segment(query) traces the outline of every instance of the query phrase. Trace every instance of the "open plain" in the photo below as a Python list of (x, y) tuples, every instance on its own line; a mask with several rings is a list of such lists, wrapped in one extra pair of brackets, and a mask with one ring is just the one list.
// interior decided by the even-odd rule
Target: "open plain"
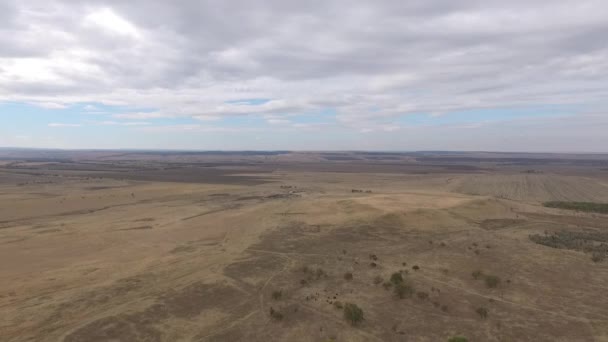
[[(454, 336), (466, 336), (469, 341), (608, 341), (608, 263), (598, 253), (608, 241), (608, 214), (543, 207), (545, 201), (608, 203), (608, 155), (566, 155), (490, 153), (240, 152), (172, 152), (0, 150), (0, 340), (8, 342), (37, 341), (91, 342), (224, 341), (445, 341)], [(364, 312), (362, 321), (350, 322), (344, 318), (344, 304), (354, 303)], [(547, 245), (536, 241), (555, 240), (567, 233), (576, 236), (574, 244)]]

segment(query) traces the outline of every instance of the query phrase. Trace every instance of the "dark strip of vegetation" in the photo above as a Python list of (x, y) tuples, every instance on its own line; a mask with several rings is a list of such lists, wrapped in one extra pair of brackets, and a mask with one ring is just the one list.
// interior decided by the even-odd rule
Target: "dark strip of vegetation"
[(449, 339), (448, 338), (448, 342), (468, 342), (468, 339), (464, 337), (460, 336), (456, 336)]
[(543, 203), (544, 207), (572, 210), (587, 212), (592, 212), (599, 213), (608, 214), (608, 203), (584, 202), (573, 202), (553, 201)]
[(605, 260), (608, 253), (608, 232), (590, 231), (581, 231), (575, 232), (562, 231), (549, 234), (545, 232), (545, 235), (535, 234), (529, 236), (530, 240), (538, 244), (558, 249), (564, 249), (580, 251), (592, 254), (592, 260), (595, 262), (599, 262)]

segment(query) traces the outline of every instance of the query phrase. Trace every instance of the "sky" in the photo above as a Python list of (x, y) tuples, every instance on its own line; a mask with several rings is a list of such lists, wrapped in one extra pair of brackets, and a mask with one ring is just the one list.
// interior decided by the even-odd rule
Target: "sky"
[(608, 152), (608, 1), (604, 0), (412, 0), (378, 0), (374, 1), (336, 0), (207, 1), (203, 0), (0, 0), (0, 147), (30, 147), (80, 149), (289, 150), (379, 150), (383, 151), (450, 150), (549, 152)]

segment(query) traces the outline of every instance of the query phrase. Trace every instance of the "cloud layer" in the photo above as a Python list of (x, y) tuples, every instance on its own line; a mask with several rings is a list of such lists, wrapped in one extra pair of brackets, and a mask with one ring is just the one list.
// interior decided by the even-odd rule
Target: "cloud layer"
[[(494, 1), (455, 0), (413, 1), (285, 1), (193, 1), (114, 0), (28, 1), (6, 0), (0, 6), (0, 101), (26, 102), (57, 109), (76, 103), (99, 103), (123, 106), (134, 109), (114, 116), (108, 125), (165, 118), (192, 118), (206, 124), (227, 117), (256, 116), (275, 126), (314, 127), (338, 126), (365, 132), (381, 131), (390, 132), (402, 128), (398, 118), (415, 113), (438, 115), (459, 111), (520, 106), (555, 105), (579, 106), (583, 112), (604, 113), (608, 97), (608, 4), (605, 0), (532, 0)], [(297, 122), (294, 118), (328, 110), (333, 112), (332, 124)], [(267, 99), (260, 103), (238, 102), (244, 99)]]

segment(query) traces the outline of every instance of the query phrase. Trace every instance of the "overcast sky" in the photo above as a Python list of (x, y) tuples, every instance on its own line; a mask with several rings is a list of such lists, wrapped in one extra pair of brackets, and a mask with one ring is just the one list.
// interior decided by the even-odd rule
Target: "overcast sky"
[(0, 0), (0, 146), (78, 148), (152, 148), (175, 149), (426, 150), (571, 151), (608, 152), (608, 0), (538, 0), (304, 1), (240, 1), (68, 0)]

